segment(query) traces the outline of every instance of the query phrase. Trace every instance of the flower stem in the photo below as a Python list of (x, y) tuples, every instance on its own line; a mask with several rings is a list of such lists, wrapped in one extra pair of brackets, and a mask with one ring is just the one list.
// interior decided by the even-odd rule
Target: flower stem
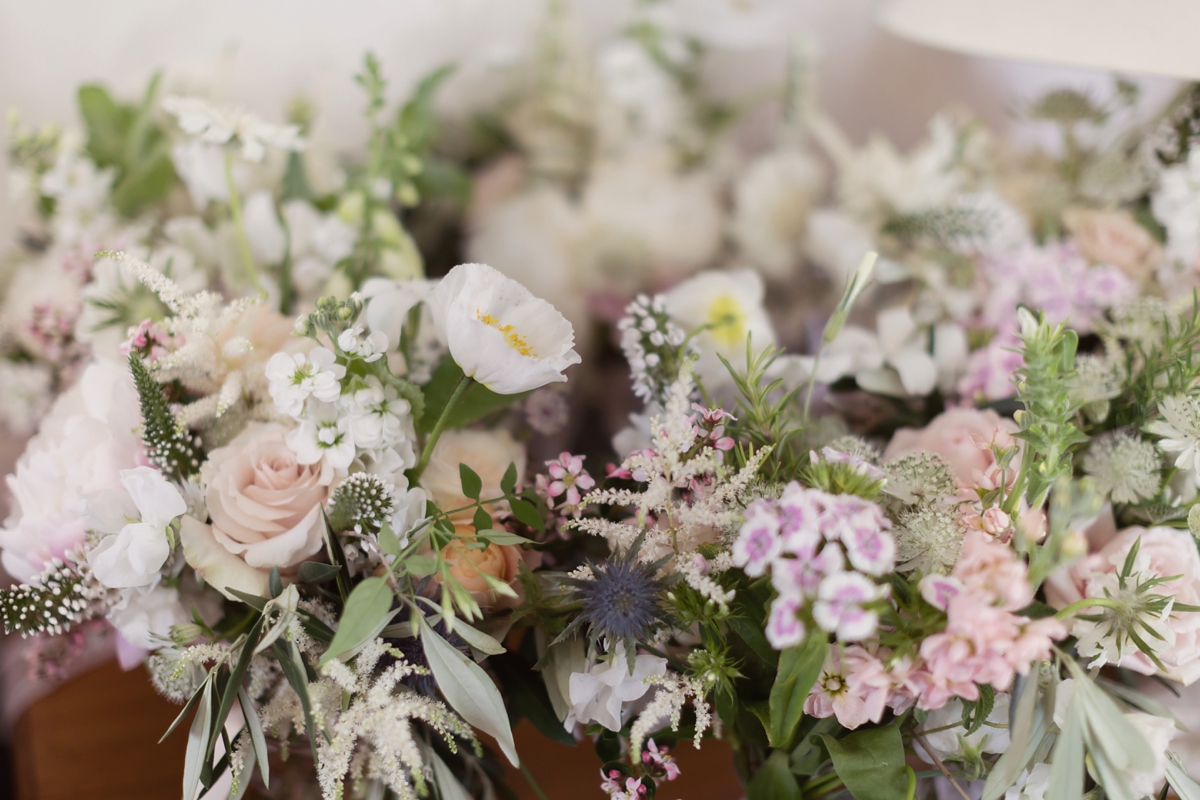
[(1055, 615), (1055, 619), (1061, 620), (1071, 616), (1077, 612), (1089, 607), (1101, 607), (1118, 610), (1122, 609), (1122, 605), (1116, 601), (1108, 598), (1086, 598), (1075, 602), (1065, 607)]
[(532, 789), (539, 800), (548, 800), (547, 796), (541, 788), (524, 761), (520, 762), (520, 770), (525, 779)]
[(419, 460), (416, 466), (408, 472), (408, 479), (414, 484), (418, 481), (429, 461), (433, 451), (448, 421), (450, 414), (457, 404), (473, 380), (470, 376), (464, 376), (455, 389), (426, 441)]
[(803, 410), (803, 420), (806, 426), (808, 424), (812, 397), (813, 392), (815, 388), (817, 373), (824, 344), (823, 337), (815, 353), (812, 369), (806, 389)]
[(240, 198), (235, 184), (233, 172), (233, 155), (231, 150), (225, 150), (225, 174), (229, 199), (229, 207), (235, 230), (235, 235), (241, 260), (253, 286), (259, 293), (263, 292), (258, 273), (249, 245), (242, 214)]

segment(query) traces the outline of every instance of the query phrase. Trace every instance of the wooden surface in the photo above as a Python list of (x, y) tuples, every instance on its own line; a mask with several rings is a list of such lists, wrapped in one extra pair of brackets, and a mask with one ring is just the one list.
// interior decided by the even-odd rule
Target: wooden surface
[(14, 769), (18, 800), (176, 800), (180, 797), (188, 725), (181, 725), (163, 744), (156, 744), (181, 709), (155, 694), (144, 669), (122, 672), (116, 662), (109, 662), (66, 683), (30, 707), (17, 722), (13, 735)]
[[(182, 724), (163, 744), (156, 743), (181, 708), (156, 695), (143, 668), (124, 673), (111, 661), (67, 683), (29, 708), (16, 724), (13, 741), (14, 765), (19, 800), (176, 800), (180, 797), (187, 724)], [(589, 739), (573, 747), (546, 740), (527, 720), (515, 729), (518, 752), (550, 800), (602, 800), (599, 771), (600, 762)], [(658, 795), (663, 800), (737, 800), (742, 796), (726, 742), (707, 741), (701, 753), (682, 741), (674, 753), (683, 771), (679, 780), (661, 785)], [(507, 780), (522, 800), (536, 800), (536, 796), (518, 770), (508, 769)]]

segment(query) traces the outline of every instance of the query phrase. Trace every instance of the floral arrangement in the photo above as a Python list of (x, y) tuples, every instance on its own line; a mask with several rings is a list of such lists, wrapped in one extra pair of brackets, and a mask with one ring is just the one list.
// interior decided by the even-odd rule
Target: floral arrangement
[[(1018, 152), (961, 115), (936, 118), (927, 141), (905, 155), (881, 139), (856, 149), (819, 109), (805, 50), (794, 50), (774, 145), (752, 158), (733, 146), (734, 111), (703, 91), (704, 42), (683, 32), (667, 3), (641, 3), (631, 26), (593, 61), (584, 55), (559, 4), (552, 4), (535, 62), (497, 113), (500, 150), (446, 159), (430, 103), (447, 70), (433, 73), (389, 116), (381, 66), (369, 56), (360, 75), (370, 132), (362, 154), (337, 161), (308, 138), (312, 110), (298, 102), (281, 125), (186, 94), (159, 98), (156, 78), (138, 104), (122, 104), (94, 85), (79, 91), (86, 138), (12, 124), (21, 236), (0, 310), (0, 418), (12, 434), (34, 434), (8, 482), (13, 510), (0, 533), (0, 559), (18, 583), (0, 594), (4, 631), (33, 638), (47, 672), (89, 637), (113, 637), (124, 665), (145, 664), (156, 690), (184, 706), (174, 726), (189, 725), (183, 795), (243, 797), (255, 782), (278, 787), (287, 761), (321, 797), (492, 797), (505, 789), (502, 764), (521, 765), (511, 727), (520, 716), (560, 743), (592, 741), (602, 762), (600, 789), (613, 800), (652, 798), (681, 774), (672, 752), (680, 740), (727, 739), (749, 799), (816, 797), (1139, 798), (1200, 795), (1162, 688), (1200, 679), (1200, 399), (1197, 202), (1197, 95), (1189, 88), (1159, 115), (1138, 116), (1136, 91), (1119, 82), (1110, 101), (1059, 90), (1026, 107), (1031, 120), (1060, 132), (1058, 152)], [(560, 436), (569, 409), (559, 386), (620, 351), (632, 392), (595, 399), (610, 420), (641, 404), (607, 451)], [(444, 256), (461, 214), (466, 265)]]

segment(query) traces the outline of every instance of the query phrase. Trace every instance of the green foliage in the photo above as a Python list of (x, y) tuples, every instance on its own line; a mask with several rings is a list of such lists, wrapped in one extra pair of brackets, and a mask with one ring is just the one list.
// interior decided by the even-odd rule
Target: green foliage
[(152, 376), (142, 360), (137, 354), (131, 353), (127, 359), (139, 397), (143, 423), (142, 436), (149, 460), (166, 475), (177, 481), (184, 481), (197, 472), (203, 456), (188, 434), (178, 423), (172, 413), (162, 387)]
[(355, 586), (345, 604), (333, 639), (317, 666), (322, 666), (332, 660), (350, 655), (375, 638), (396, 612), (392, 609), (394, 593), (385, 578), (371, 576)]
[(881, 727), (859, 729), (839, 740), (827, 735), (820, 736), (829, 753), (838, 776), (856, 800), (905, 800), (908, 784), (902, 735), (896, 723)]
[(782, 751), (775, 751), (757, 770), (747, 786), (748, 800), (801, 800), (802, 796), (799, 785), (791, 773), (787, 754)]
[[(506, 407), (524, 398), (528, 393), (501, 395), (491, 391), (478, 382), (474, 381), (447, 415), (446, 428), (451, 429), (464, 427), (490, 414)], [(430, 381), (423, 389), (426, 407), (430, 409), (444, 409), (446, 405), (464, 376), (460, 367), (449, 357), (445, 357), (435, 370)], [(425, 434), (431, 432), (438, 420), (436, 414), (428, 413), (417, 418), (417, 430)]]
[(965, 730), (964, 737), (973, 734), (981, 728), (994, 708), (995, 698), (995, 690), (989, 684), (981, 684), (980, 689), (980, 698), (975, 701), (961, 701), (963, 709), (962, 725)]
[(151, 80), (139, 104), (124, 104), (117, 102), (102, 86), (87, 83), (78, 90), (79, 111), (88, 132), (86, 151), (99, 168), (113, 167), (117, 172), (112, 191), (112, 203), (123, 216), (132, 217), (149, 207), (160, 202), (177, 182), (169, 151), (169, 140), (160, 126), (153, 120), (157, 90), (162, 73), (156, 73)]
[(784, 351), (769, 345), (756, 355), (747, 337), (747, 367), (745, 371), (736, 370), (722, 357), (722, 361), (731, 376), (739, 393), (733, 419), (726, 424), (727, 433), (738, 443), (734, 451), (739, 469), (743, 467), (757, 451), (764, 447), (773, 448), (760, 468), (760, 474), (767, 482), (779, 482), (797, 474), (806, 463), (807, 455), (796, 440), (803, 428), (797, 424), (796, 399), (800, 390), (799, 386), (786, 390), (782, 379), (767, 380), (767, 372)]
[(784, 650), (780, 656), (777, 676), (770, 692), (769, 716), (770, 724), (768, 732), (770, 742), (773, 747), (790, 749), (803, 714), (803, 705), (818, 677), (824, 664), (828, 651), (828, 643), (824, 635), (815, 632), (809, 634), (801, 644)]

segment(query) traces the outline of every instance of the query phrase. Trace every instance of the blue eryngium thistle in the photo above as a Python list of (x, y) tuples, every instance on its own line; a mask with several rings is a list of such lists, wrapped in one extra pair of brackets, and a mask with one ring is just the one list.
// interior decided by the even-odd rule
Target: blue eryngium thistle
[(588, 563), (593, 575), (590, 579), (568, 577), (562, 579), (570, 588), (580, 607), (579, 614), (558, 638), (565, 639), (581, 626), (586, 626), (593, 649), (602, 639), (608, 652), (613, 652), (618, 643), (623, 643), (632, 670), (638, 643), (647, 641), (667, 623), (668, 615), (661, 600), (670, 582), (656, 576), (667, 559), (646, 563), (640, 562), (638, 555), (643, 539), (643, 533), (626, 552), (615, 552), (602, 564)]

